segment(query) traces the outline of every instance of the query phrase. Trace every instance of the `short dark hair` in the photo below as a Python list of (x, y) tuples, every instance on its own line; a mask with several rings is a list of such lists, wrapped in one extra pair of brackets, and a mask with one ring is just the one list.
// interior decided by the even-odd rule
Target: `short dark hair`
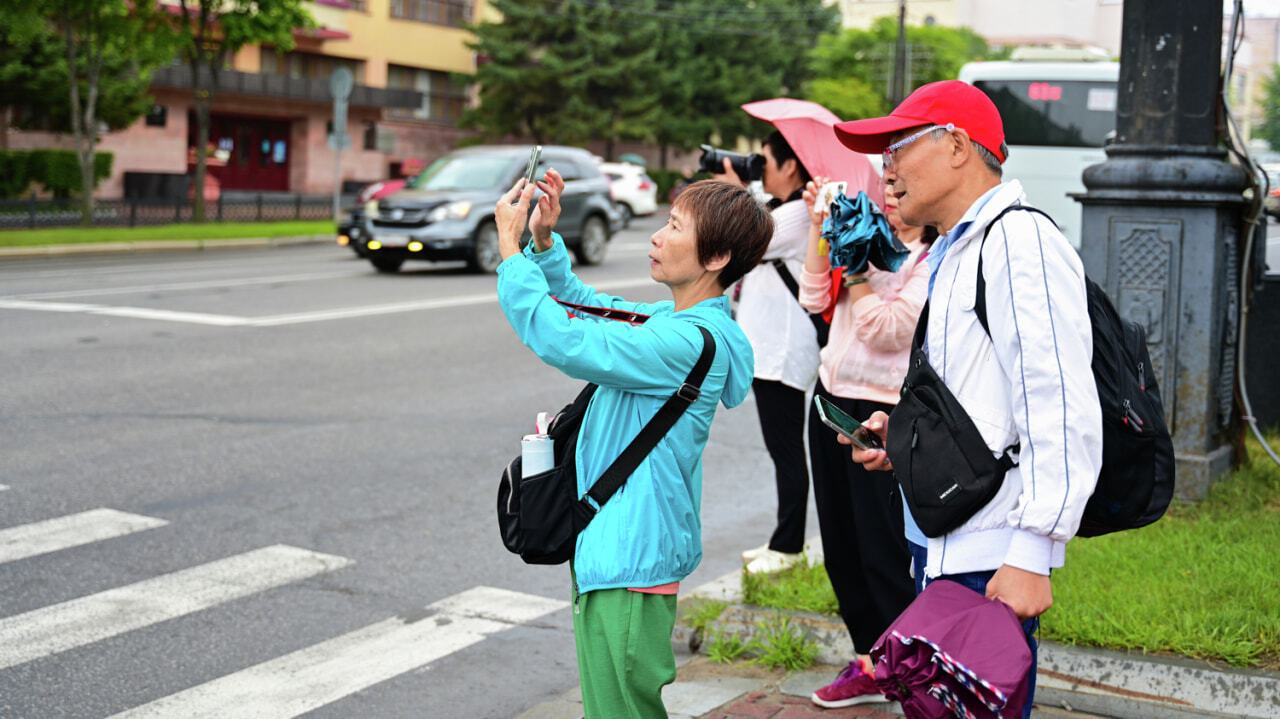
[(698, 261), (705, 266), (719, 255), (729, 255), (729, 261), (719, 274), (719, 283), (725, 290), (760, 262), (773, 235), (773, 221), (770, 214), (745, 187), (708, 179), (691, 184), (676, 198), (674, 209), (687, 209), (691, 214), (697, 241)]
[(776, 163), (780, 166), (787, 160), (791, 159), (795, 160), (802, 186), (812, 180), (811, 175), (789, 144), (780, 132), (775, 131), (763, 140), (763, 145), (768, 146)]

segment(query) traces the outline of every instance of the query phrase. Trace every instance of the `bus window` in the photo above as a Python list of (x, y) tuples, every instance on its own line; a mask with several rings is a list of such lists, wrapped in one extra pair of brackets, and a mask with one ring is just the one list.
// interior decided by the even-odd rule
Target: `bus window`
[(1116, 82), (1087, 81), (976, 80), (973, 84), (983, 90), (996, 105), (1002, 117), (1007, 145), (1014, 146), (1103, 147), (1107, 134), (1115, 128)]

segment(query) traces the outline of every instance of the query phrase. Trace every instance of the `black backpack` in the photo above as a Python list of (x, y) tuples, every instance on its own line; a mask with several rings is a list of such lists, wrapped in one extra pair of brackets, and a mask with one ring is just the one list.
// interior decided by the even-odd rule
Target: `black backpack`
[[(1173, 496), (1175, 478), (1174, 451), (1165, 420), (1159, 390), (1146, 345), (1146, 330), (1138, 323), (1121, 319), (1102, 287), (1086, 277), (1086, 292), (1093, 337), (1092, 367), (1102, 411), (1103, 459), (1096, 487), (1086, 507), (1077, 535), (1087, 537), (1146, 526), (1163, 516)], [(990, 338), (980, 246), (975, 311)], [(1003, 209), (987, 227), (982, 240), (983, 246), (992, 228), (1006, 213), (1017, 210), (1036, 212), (1052, 220), (1045, 212), (1033, 207), (1016, 204)]]

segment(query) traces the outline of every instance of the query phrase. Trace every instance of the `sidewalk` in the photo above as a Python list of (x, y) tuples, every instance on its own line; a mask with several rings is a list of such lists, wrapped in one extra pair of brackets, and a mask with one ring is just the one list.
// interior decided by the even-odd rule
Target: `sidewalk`
[[(1035, 707), (1032, 714), (1035, 719), (1186, 719), (1212, 717), (1240, 719), (1275, 719), (1280, 716), (1280, 673), (1219, 667), (1204, 661), (1041, 643)], [(698, 653), (703, 647), (702, 636), (678, 622), (673, 636), (678, 668), (677, 680), (664, 691), (664, 701), (673, 719), (803, 719), (896, 718), (903, 714), (896, 703), (871, 703), (828, 711), (809, 702), (812, 691), (830, 682), (852, 655), (852, 647), (843, 623), (837, 618), (803, 612), (783, 612), (819, 643), (818, 666), (799, 672), (772, 671), (748, 662), (717, 663)], [(740, 572), (733, 572), (692, 591), (681, 603), (706, 599), (728, 602), (730, 606), (708, 628), (713, 631), (741, 632), (746, 639), (756, 630), (756, 622), (774, 617), (776, 611), (742, 604)], [(583, 716), (580, 692), (576, 689), (518, 715), (517, 719), (578, 719)]]

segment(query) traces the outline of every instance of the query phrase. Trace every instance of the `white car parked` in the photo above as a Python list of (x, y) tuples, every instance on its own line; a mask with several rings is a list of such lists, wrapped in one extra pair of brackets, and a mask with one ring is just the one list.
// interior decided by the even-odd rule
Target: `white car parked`
[(616, 163), (604, 162), (599, 164), (599, 170), (611, 179), (611, 193), (615, 203), (623, 215), (624, 225), (634, 216), (643, 216), (653, 214), (657, 207), (656, 197), (657, 191), (656, 183), (646, 175), (644, 167), (628, 163)]

